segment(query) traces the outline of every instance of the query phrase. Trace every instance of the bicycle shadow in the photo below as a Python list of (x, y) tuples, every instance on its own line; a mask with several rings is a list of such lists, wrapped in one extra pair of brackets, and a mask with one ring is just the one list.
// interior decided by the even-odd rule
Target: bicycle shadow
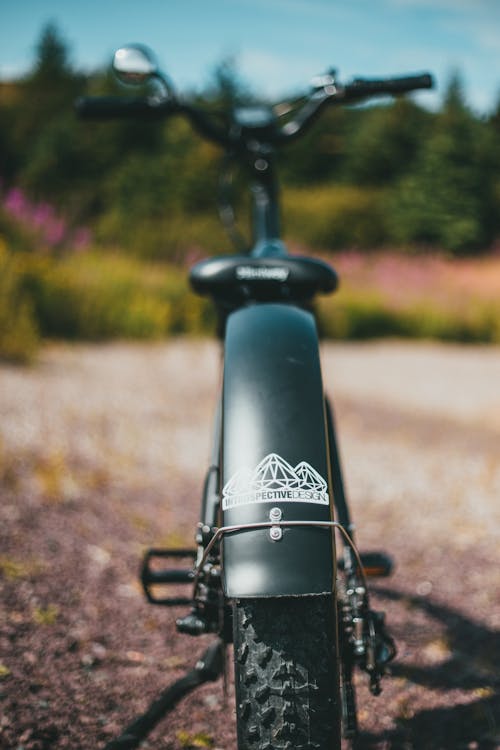
[(473, 750), (499, 750), (500, 740), (500, 633), (469, 619), (456, 610), (437, 603), (425, 597), (374, 586), (372, 592), (382, 599), (402, 603), (411, 611), (417, 610), (438, 622), (443, 629), (443, 637), (449, 648), (449, 658), (439, 664), (420, 666), (396, 660), (391, 669), (392, 675), (429, 689), (438, 691), (463, 690), (472, 691), (466, 703), (447, 707), (425, 708), (408, 717), (398, 717), (396, 728), (377, 733), (362, 732), (355, 750), (457, 750), (461, 748)]

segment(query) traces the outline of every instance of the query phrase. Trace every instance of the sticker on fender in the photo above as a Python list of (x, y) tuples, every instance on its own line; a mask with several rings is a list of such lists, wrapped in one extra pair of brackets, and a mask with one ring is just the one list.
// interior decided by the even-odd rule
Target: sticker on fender
[(227, 482), (223, 489), (222, 506), (224, 510), (247, 504), (271, 502), (303, 502), (325, 504), (329, 504), (329, 500), (327, 484), (323, 478), (311, 465), (304, 461), (293, 467), (277, 454), (271, 453), (264, 458), (254, 470), (248, 469), (241, 469)]

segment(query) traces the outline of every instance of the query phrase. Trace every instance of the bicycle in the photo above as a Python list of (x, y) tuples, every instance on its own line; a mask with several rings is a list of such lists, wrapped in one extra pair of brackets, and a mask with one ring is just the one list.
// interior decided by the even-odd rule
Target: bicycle
[[(216, 305), (224, 353), (223, 385), (216, 415), (211, 466), (207, 472), (194, 550), (148, 550), (140, 577), (147, 597), (151, 603), (175, 606), (189, 604), (190, 612), (176, 621), (178, 631), (192, 635), (215, 633), (218, 640), (196, 667), (193, 683), (216, 678), (223, 672), (223, 648), (233, 641), (236, 700), (238, 750), (339, 750), (342, 737), (355, 738), (358, 727), (352, 674), (356, 666), (368, 673), (372, 692), (378, 695), (382, 676), (395, 653), (395, 644), (385, 627), (383, 614), (370, 609), (367, 575), (389, 575), (392, 561), (382, 553), (358, 553), (341, 471), (332, 405), (323, 392), (313, 301), (316, 294), (334, 292), (338, 281), (334, 269), (322, 260), (289, 255), (281, 238), (278, 192), (274, 158), (276, 149), (301, 136), (329, 104), (353, 104), (379, 95), (396, 94), (432, 87), (432, 77), (426, 74), (383, 80), (358, 79), (341, 86), (333, 70), (314, 79), (311, 94), (292, 108), (264, 106), (236, 108), (222, 119), (180, 98), (147, 48), (135, 45), (116, 51), (113, 68), (123, 83), (157, 82), (157, 93), (144, 97), (98, 97), (81, 99), (76, 106), (81, 117), (143, 117), (151, 120), (183, 114), (199, 133), (224, 149), (228, 158), (244, 167), (251, 184), (254, 238), (248, 253), (206, 259), (192, 267), (189, 281), (196, 292), (210, 297)], [(158, 585), (192, 584), (191, 597), (157, 597)], [(158, 569), (158, 560), (192, 558), (192, 567)], [(234, 219), (231, 204), (224, 199), (221, 216), (233, 233)], [(341, 537), (342, 553), (337, 560), (335, 529)], [(161, 707), (175, 703), (170, 693)]]

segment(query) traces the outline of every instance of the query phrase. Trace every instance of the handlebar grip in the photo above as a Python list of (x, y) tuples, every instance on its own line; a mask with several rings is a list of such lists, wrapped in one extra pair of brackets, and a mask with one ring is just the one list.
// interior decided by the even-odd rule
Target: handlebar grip
[(432, 76), (428, 73), (424, 73), (419, 75), (408, 76), (391, 79), (372, 80), (360, 79), (356, 79), (345, 87), (346, 98), (360, 98), (373, 95), (382, 94), (399, 94), (420, 89), (427, 89), (432, 88), (434, 84)]
[(172, 102), (159, 100), (154, 98), (136, 97), (104, 97), (79, 97), (75, 102), (75, 109), (79, 117), (83, 119), (102, 119), (138, 117), (145, 119), (152, 119), (163, 117), (176, 110)]

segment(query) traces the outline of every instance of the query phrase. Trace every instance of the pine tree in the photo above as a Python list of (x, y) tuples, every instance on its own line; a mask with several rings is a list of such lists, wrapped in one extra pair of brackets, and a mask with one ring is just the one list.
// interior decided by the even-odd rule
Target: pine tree
[(393, 206), (392, 219), (394, 234), (397, 240), (423, 243), (440, 246), (458, 254), (478, 249), (484, 249), (491, 240), (488, 218), (488, 183), (484, 180), (485, 160), (484, 138), (485, 134), (484, 124), (476, 119), (465, 103), (460, 77), (456, 74), (450, 81), (442, 110), (436, 117), (432, 133), (425, 144), (415, 170), (398, 185)]

